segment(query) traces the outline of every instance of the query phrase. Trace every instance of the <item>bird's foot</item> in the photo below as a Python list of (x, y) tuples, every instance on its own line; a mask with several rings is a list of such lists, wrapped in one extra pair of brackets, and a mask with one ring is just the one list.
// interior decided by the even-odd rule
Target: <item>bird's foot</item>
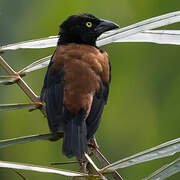
[(99, 147), (95, 138), (96, 137), (93, 137), (89, 139), (88, 144), (89, 147), (95, 149), (99, 149)]

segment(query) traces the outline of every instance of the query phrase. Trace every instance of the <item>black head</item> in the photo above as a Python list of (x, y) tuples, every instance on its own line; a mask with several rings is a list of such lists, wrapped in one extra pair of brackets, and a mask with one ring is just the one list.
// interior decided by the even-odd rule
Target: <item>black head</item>
[(62, 44), (73, 43), (84, 44), (95, 45), (96, 41), (96, 40), (101, 34), (105, 32), (119, 27), (118, 25), (112, 22), (101, 19), (99, 19), (94, 16), (90, 14), (81, 14), (77, 15), (73, 15), (67, 18), (60, 26), (60, 31), (59, 33), (60, 37), (58, 43), (58, 45)]

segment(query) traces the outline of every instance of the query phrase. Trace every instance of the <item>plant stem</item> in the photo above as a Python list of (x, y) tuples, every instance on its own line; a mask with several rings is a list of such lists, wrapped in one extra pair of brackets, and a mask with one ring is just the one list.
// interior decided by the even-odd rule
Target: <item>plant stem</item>
[(41, 109), (40, 109), (42, 113), (46, 116), (45, 108), (43, 106), (40, 100), (40, 99), (32, 90), (19, 75), (19, 74), (12, 69), (0, 55), (0, 64), (5, 71), (10, 75), (12, 76), (16, 76), (18, 80), (17, 81), (18, 86), (20, 87), (29, 98), (32, 102), (38, 103), (42, 105)]
[[(94, 149), (93, 147), (92, 151), (93, 153), (99, 160), (101, 162), (105, 165), (103, 166), (106, 166), (110, 164), (109, 162), (99, 150), (100, 149)], [(119, 175), (117, 171), (115, 171), (111, 173), (114, 178), (114, 179), (119, 180), (123, 180), (123, 178)]]

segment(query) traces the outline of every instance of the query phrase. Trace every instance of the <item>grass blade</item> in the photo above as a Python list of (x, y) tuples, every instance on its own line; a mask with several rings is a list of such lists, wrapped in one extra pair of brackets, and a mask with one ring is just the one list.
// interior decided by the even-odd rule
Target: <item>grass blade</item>
[[(120, 40), (128, 37), (142, 32), (160, 27), (178, 22), (180, 22), (180, 11), (170, 13), (166, 14), (152, 18), (139, 22), (123, 28), (117, 29), (119, 30), (110, 31), (101, 35), (101, 37), (99, 37), (97, 42), (97, 46), (101, 46), (114, 42), (126, 42)], [(50, 36), (50, 37), (38, 39), (36, 40), (31, 40), (3, 46), (0, 47), (0, 51), (13, 50), (19, 49), (22, 48), (47, 48), (56, 46), (58, 38), (58, 36)], [(150, 42), (149, 39), (148, 41), (144, 41), (146, 42)], [(142, 34), (138, 34), (141, 35), (142, 37)]]
[(162, 180), (167, 178), (179, 172), (180, 172), (180, 158), (179, 158), (175, 160), (169, 164), (166, 165), (162, 167), (158, 170), (156, 171), (152, 174), (143, 180)]
[(33, 135), (20, 137), (11, 139), (1, 140), (0, 141), (0, 148), (4, 148), (10, 146), (10, 145), (19, 144), (31, 142), (41, 140), (58, 140), (58, 139), (63, 137), (63, 134), (54, 134), (48, 133), (50, 134), (45, 134)]
[(15, 83), (18, 79), (17, 77), (13, 76), (0, 76), (0, 85), (10, 85)]
[(38, 166), (34, 165), (26, 164), (11, 162), (4, 161), (0, 161), (0, 167), (6, 168), (17, 169), (32, 171), (44, 173), (52, 173), (66, 176), (73, 177), (87, 177), (90, 175), (83, 173), (82, 173), (71, 171), (60, 169), (54, 168), (43, 166)]
[(180, 11), (175, 11), (177, 12), (174, 12), (159, 16), (142, 21), (120, 29), (115, 31), (112, 31), (112, 33), (106, 36), (98, 41), (97, 44), (99, 46), (105, 45), (114, 42), (116, 42), (121, 39), (144, 31), (154, 29), (160, 27), (178, 22), (180, 22)]
[(37, 70), (45, 67), (48, 66), (49, 62), (51, 58), (51, 54), (50, 56), (48, 56), (34, 62), (23, 69), (19, 72), (19, 74), (23, 74), (29, 72)]
[(180, 138), (179, 138), (172, 140), (155, 147), (149, 149), (131, 156), (124, 159), (118, 161), (107, 166), (100, 170), (101, 173), (111, 171), (111, 172), (116, 170), (120, 168), (124, 168), (130, 166), (140, 163), (156, 159), (173, 155), (178, 152), (180, 152)]
[(35, 48), (33, 49), (42, 48), (47, 48), (56, 46), (58, 38), (58, 36), (50, 36), (46, 38), (44, 38), (33, 40), (26, 41), (13, 44), (11, 44), (0, 47), (1, 51), (11, 50), (15, 50), (23, 48), (26, 49)]
[(3, 111), (8, 110), (23, 109), (35, 109), (41, 106), (41, 103), (25, 103), (19, 104), (21, 103), (17, 104), (19, 103), (15, 104), (1, 104), (0, 107), (0, 112)]
[(134, 35), (123, 38), (120, 39), (115, 42), (150, 42), (160, 44), (169, 44), (180, 45), (180, 30), (148, 30), (143, 32), (135, 34)]

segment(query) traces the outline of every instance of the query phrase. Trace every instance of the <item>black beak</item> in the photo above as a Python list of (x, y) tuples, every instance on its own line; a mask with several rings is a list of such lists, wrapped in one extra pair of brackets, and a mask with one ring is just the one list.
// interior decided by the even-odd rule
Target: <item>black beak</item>
[(95, 29), (96, 32), (98, 36), (107, 31), (115, 29), (119, 27), (120, 26), (116, 24), (116, 23), (102, 19), (101, 19), (100, 23)]

